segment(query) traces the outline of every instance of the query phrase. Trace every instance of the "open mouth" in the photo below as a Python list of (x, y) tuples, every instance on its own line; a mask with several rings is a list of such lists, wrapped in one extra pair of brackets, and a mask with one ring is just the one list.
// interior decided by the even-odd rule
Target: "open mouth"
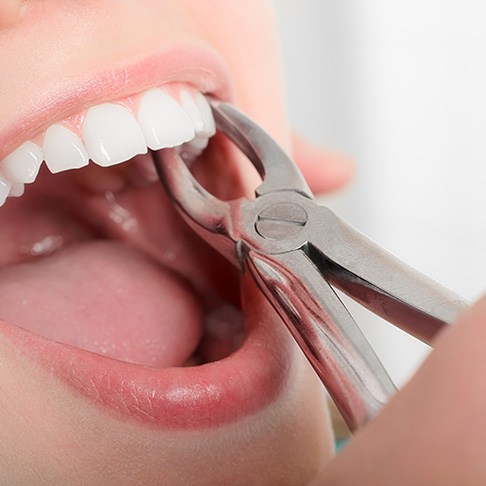
[(245, 192), (233, 151), (215, 132), (211, 111), (202, 93), (189, 83), (171, 82), (124, 98), (90, 106), (50, 125), (0, 161), (0, 223), (2, 227), (2, 253), (0, 257), (0, 315), (2, 332), (27, 353), (82, 394), (118, 414), (169, 428), (211, 427), (236, 420), (267, 405), (280, 391), (289, 371), (289, 340), (283, 326), (274, 326), (253, 287), (247, 283), (246, 298), (240, 303), (240, 277), (235, 269), (189, 230), (167, 199), (157, 181), (152, 158), (155, 150), (175, 146), (217, 196), (228, 198)]

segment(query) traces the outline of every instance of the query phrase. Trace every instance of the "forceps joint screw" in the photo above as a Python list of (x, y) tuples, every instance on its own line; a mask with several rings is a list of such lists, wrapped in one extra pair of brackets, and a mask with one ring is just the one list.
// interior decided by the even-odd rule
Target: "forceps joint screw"
[(258, 215), (255, 224), (255, 229), (259, 235), (266, 239), (275, 240), (280, 240), (287, 237), (296, 235), (304, 228), (309, 219), (307, 211), (299, 204), (292, 202), (276, 202), (262, 209)]

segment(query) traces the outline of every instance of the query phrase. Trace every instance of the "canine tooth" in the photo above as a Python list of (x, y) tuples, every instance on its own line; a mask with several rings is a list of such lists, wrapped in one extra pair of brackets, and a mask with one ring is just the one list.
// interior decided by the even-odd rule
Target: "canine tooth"
[(41, 164), (43, 159), (43, 153), (41, 148), (33, 142), (27, 141), (0, 162), (0, 170), (4, 177), (11, 183), (31, 183), (35, 181)]
[(120, 105), (109, 103), (105, 103), (90, 108), (87, 113), (83, 129), (83, 138), (89, 157), (100, 166), (106, 167), (120, 163), (129, 159), (138, 154), (143, 154), (147, 152), (147, 148), (142, 130), (136, 120), (126, 108)]
[(179, 105), (173, 98), (162, 90), (157, 88), (149, 91), (143, 95), (140, 106), (138, 118), (145, 137), (145, 141), (148, 147), (153, 150), (177, 146), (193, 138), (195, 133), (190, 116)]
[(5, 178), (1, 176), (0, 177), (0, 206), (2, 206), (5, 202), (9, 194), (12, 184), (10, 181)]
[(214, 135), (216, 131), (215, 123), (211, 108), (205, 96), (198, 92), (195, 98), (195, 102), (198, 108), (202, 118), (203, 124), (203, 129), (197, 134), (205, 137), (210, 137)]
[(88, 165), (88, 154), (80, 138), (70, 130), (61, 125), (53, 124), (45, 133), (43, 148), (46, 165), (53, 174), (66, 170), (80, 168)]
[(19, 197), (23, 195), (25, 191), (25, 185), (22, 183), (13, 183), (10, 189), (9, 196), (7, 197)]
[(197, 150), (200, 150), (201, 152), (207, 147), (209, 140), (208, 138), (200, 136), (197, 136), (186, 144), (190, 146)]
[(182, 91), (180, 96), (182, 109), (183, 108), (189, 116), (196, 132), (197, 135), (204, 130), (204, 123), (202, 115), (193, 97), (190, 93), (186, 91)]
[(182, 91), (181, 96), (181, 105), (191, 118), (196, 132), (196, 135), (207, 138), (213, 136), (216, 130), (214, 119), (210, 106), (206, 98), (200, 93), (198, 91), (194, 97), (188, 91)]

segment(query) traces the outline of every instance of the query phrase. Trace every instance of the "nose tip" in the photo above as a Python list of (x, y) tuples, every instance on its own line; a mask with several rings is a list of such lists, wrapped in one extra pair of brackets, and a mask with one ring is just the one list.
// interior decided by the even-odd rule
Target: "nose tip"
[(0, 29), (8, 27), (15, 23), (15, 22), (20, 16), (24, 8), (25, 0), (0, 0)]

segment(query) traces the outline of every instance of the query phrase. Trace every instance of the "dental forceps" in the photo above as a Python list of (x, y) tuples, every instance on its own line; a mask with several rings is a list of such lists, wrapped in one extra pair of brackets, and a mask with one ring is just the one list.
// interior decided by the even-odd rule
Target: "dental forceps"
[(205, 240), (236, 266), (250, 273), (260, 289), (284, 322), (323, 383), (351, 431), (364, 425), (379, 412), (395, 390), (393, 382), (333, 287), (337, 288), (373, 312), (429, 345), (440, 330), (452, 322), (468, 305), (466, 300), (393, 256), (335, 215), (330, 209), (318, 204), (296, 165), (267, 133), (230, 104), (210, 100), (217, 128), (239, 147), (256, 168), (262, 179), (253, 199), (242, 198), (223, 202), (211, 194), (195, 179), (175, 149), (168, 149), (156, 154), (155, 162), (159, 176), (168, 193), (191, 227)]

